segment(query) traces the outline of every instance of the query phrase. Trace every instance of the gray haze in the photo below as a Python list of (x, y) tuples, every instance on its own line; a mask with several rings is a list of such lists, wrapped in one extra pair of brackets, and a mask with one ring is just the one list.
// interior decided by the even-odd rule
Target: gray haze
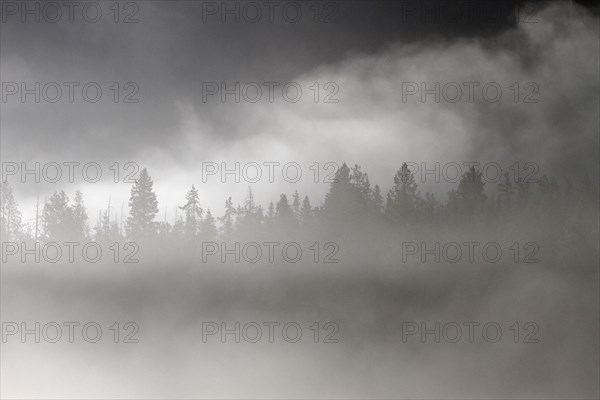
[[(277, 17), (275, 23), (202, 22), (202, 1), (139, 1), (138, 24), (113, 23), (110, 12), (99, 22), (22, 23), (14, 16), (0, 24), (0, 81), (4, 82), (98, 82), (105, 91), (100, 102), (21, 103), (16, 95), (1, 104), (1, 162), (98, 162), (107, 175), (98, 183), (31, 183), (9, 178), (25, 224), (34, 225), (37, 195), (42, 202), (56, 191), (65, 189), (71, 199), (81, 189), (92, 228), (110, 200), (114, 219), (127, 219), (131, 183), (112, 183), (108, 166), (131, 161), (150, 172), (158, 200), (157, 220), (172, 228), (191, 184), (197, 185), (201, 206), (222, 217), (226, 197), (243, 206), (250, 186), (257, 204), (265, 209), (283, 193), (308, 195), (313, 207), (322, 207), (330, 183), (313, 183), (309, 167), (316, 162), (360, 165), (385, 196), (401, 163), (495, 162), (508, 172), (511, 165), (531, 162), (540, 167), (535, 177), (555, 176), (562, 193), (542, 205), (473, 218), (451, 219), (445, 208), (425, 223), (393, 226), (383, 219), (363, 224), (360, 219), (316, 221), (314, 229), (243, 231), (218, 240), (243, 242), (298, 241), (306, 251), (301, 263), (237, 263), (199, 260), (199, 244), (158, 237), (140, 243), (139, 264), (112, 263), (109, 257), (98, 263), (24, 263), (14, 258), (2, 264), (1, 301), (2, 322), (98, 322), (105, 331), (100, 342), (23, 343), (15, 335), (2, 345), (0, 395), (10, 398), (579, 398), (594, 399), (600, 396), (599, 377), (598, 197), (583, 179), (599, 180), (600, 70), (598, 9), (573, 2), (535, 2), (533, 20), (513, 18), (515, 10), (529, 10), (520, 2), (485, 2), (492, 17), (466, 17), (458, 23), (446, 20), (423, 22), (419, 16), (401, 17), (402, 2), (339, 1), (336, 23), (313, 23), (307, 7), (305, 18), (293, 25)], [(499, 242), (506, 253), (500, 263), (467, 263), (402, 261), (402, 243), (469, 242)], [(201, 181), (201, 162), (299, 162), (305, 174), (300, 182), (221, 183), (218, 178)], [(403, 322), (498, 322), (504, 331), (500, 342), (420, 343), (418, 335), (402, 342)], [(202, 322), (229, 323), (297, 322), (304, 330), (301, 342), (222, 343), (215, 337), (203, 344)], [(301, 101), (290, 104), (277, 95), (274, 102), (220, 102), (217, 95), (203, 103), (202, 82), (297, 82), (304, 90)], [(403, 102), (402, 87), (404, 83), (479, 82), (475, 101), (439, 102), (414, 96)], [(313, 242), (339, 244), (339, 264), (312, 263), (307, 249)], [(139, 344), (113, 343), (109, 326), (115, 322), (137, 322)], [(509, 247), (515, 242), (540, 246), (536, 263), (512, 263)], [(314, 82), (338, 84), (337, 103), (314, 103), (309, 88)], [(540, 343), (514, 343), (510, 325), (536, 322)], [(136, 82), (138, 103), (113, 103), (108, 86)], [(311, 324), (337, 323), (339, 343), (313, 343)], [(418, 182), (420, 193), (433, 192), (442, 204), (457, 182)], [(496, 103), (481, 98), (481, 86), (495, 81), (504, 91)], [(491, 211), (498, 197), (496, 182), (485, 186)], [(537, 86), (536, 102), (523, 103), (527, 83)], [(510, 86), (519, 82), (520, 100), (515, 103)], [(105, 11), (114, 2), (99, 2)]]
[[(431, 22), (425, 25), (411, 19), (393, 29), (369, 30), (347, 3), (340, 4), (339, 24), (316, 24), (305, 18), (298, 24), (285, 23), (202, 23), (200, 5), (189, 2), (144, 2), (138, 14), (140, 23), (115, 25), (108, 17), (96, 23), (23, 24), (10, 20), (2, 25), (2, 82), (98, 82), (106, 90), (100, 103), (88, 104), (79, 97), (72, 105), (62, 101), (56, 104), (9, 101), (2, 105), (2, 156), (4, 161), (31, 162), (96, 161), (106, 167), (117, 161), (131, 161), (148, 168), (160, 188), (161, 206), (175, 204), (192, 182), (200, 186), (200, 162), (296, 161), (305, 166), (330, 161), (356, 163), (368, 171), (372, 180), (387, 189), (391, 183), (391, 173), (402, 161), (425, 162), (498, 162), (506, 170), (514, 161), (537, 163), (542, 173), (562, 177), (584, 171), (598, 177), (598, 74), (598, 19), (579, 6), (561, 2), (535, 10), (535, 23), (503, 24), (472, 18), (470, 33)], [(303, 99), (293, 104), (276, 97), (274, 103), (201, 101), (204, 82), (298, 82), (304, 90)], [(431, 95), (424, 105), (417, 96), (402, 102), (402, 82), (426, 83), (471, 82), (497, 82), (504, 92), (498, 103), (483, 101), (480, 89), (473, 103), (466, 101), (466, 90), (458, 103), (434, 102)], [(248, 185), (229, 187), (207, 183), (200, 190), (213, 194), (203, 201), (215, 210), (229, 193), (241, 202)], [(111, 103), (108, 85), (133, 81), (140, 87), (137, 104)], [(314, 82), (339, 84), (338, 104), (313, 103), (308, 87)], [(102, 183), (77, 187), (95, 199), (87, 201), (93, 209), (105, 205), (107, 198), (96, 199), (96, 194), (109, 190), (124, 201), (128, 190), (120, 185), (99, 187)], [(519, 81), (523, 100), (525, 83), (533, 82), (538, 85), (537, 103), (514, 103), (509, 86)], [(19, 185), (15, 189), (30, 212), (38, 187)], [(302, 191), (321, 198), (324, 186), (304, 185)], [(261, 202), (266, 202), (278, 193), (268, 184)], [(55, 185), (42, 185), (42, 196), (51, 194)], [(491, 33), (479, 34), (480, 25), (496, 27)]]

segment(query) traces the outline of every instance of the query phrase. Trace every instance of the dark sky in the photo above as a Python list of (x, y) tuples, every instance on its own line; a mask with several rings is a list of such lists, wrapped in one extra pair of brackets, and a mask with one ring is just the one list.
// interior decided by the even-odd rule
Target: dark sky
[[(1, 104), (2, 159), (13, 161), (96, 161), (109, 165), (115, 161), (133, 161), (148, 168), (157, 182), (176, 194), (197, 180), (197, 161), (245, 160), (316, 161), (343, 161), (361, 164), (385, 189), (402, 161), (495, 160), (507, 167), (515, 160), (538, 162), (542, 171), (554, 174), (586, 168), (596, 175), (598, 156), (598, 9), (567, 2), (536, 2), (531, 7), (515, 1), (357, 1), (319, 2), (319, 22), (314, 22), (314, 2), (278, 2), (271, 24), (265, 7), (260, 21), (253, 23), (228, 16), (224, 24), (205, 7), (225, 7), (223, 2), (177, 1), (138, 1), (139, 10), (122, 7), (118, 23), (113, 22), (112, 2), (100, 2), (104, 14), (98, 23), (89, 23), (76, 10), (73, 24), (64, 15), (58, 23), (34, 22), (30, 15), (24, 24), (17, 15), (4, 15), (0, 29), (1, 79), (3, 83), (96, 82), (103, 88), (103, 97), (96, 103), (85, 102), (77, 90), (72, 105), (64, 97), (57, 103), (25, 101), (14, 95)], [(292, 105), (277, 98), (274, 103), (202, 102), (202, 82), (300, 82), (305, 91), (301, 102)], [(446, 82), (498, 82), (504, 90), (502, 102), (401, 102), (402, 82)], [(339, 104), (309, 104), (311, 82), (335, 82), (339, 87)], [(528, 81), (537, 84), (539, 103), (530, 104), (512, 102), (510, 88), (517, 81), (523, 91)], [(118, 81), (124, 95), (126, 82), (133, 82), (139, 90), (135, 104), (113, 103), (109, 86)], [(284, 8), (293, 19), (296, 4), (303, 11), (298, 23), (292, 23), (281, 14)], [(126, 24), (120, 21), (133, 10), (138, 22)], [(31, 197), (35, 190), (17, 187), (23, 197)], [(220, 191), (213, 202), (222, 203)]]

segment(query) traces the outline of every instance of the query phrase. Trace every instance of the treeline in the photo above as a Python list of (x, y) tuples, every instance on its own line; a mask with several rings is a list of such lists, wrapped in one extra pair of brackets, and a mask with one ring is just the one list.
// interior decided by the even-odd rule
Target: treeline
[(562, 230), (577, 230), (578, 225), (589, 222), (589, 210), (598, 210), (598, 185), (589, 178), (575, 180), (567, 179), (561, 186), (556, 179), (544, 176), (537, 183), (528, 183), (520, 179), (513, 183), (507, 173), (491, 194), (487, 194), (481, 171), (471, 167), (462, 177), (457, 186), (448, 193), (446, 201), (440, 201), (431, 193), (421, 194), (414, 176), (405, 162), (394, 175), (392, 188), (384, 195), (378, 185), (372, 186), (366, 173), (357, 165), (350, 168), (344, 163), (338, 171), (322, 203), (314, 207), (307, 195), (303, 197), (296, 191), (290, 197), (283, 193), (275, 203), (271, 202), (266, 208), (256, 203), (251, 188), (243, 204), (235, 206), (231, 197), (225, 200), (224, 214), (216, 218), (210, 210), (202, 207), (199, 191), (193, 185), (184, 198), (174, 222), (158, 221), (158, 203), (151, 177), (144, 168), (131, 189), (127, 216), (111, 212), (111, 206), (101, 211), (96, 226), (90, 227), (88, 214), (81, 192), (77, 191), (72, 202), (63, 190), (58, 191), (45, 201), (34, 223), (24, 224), (10, 185), (5, 181), (1, 186), (1, 225), (2, 241), (42, 241), (93, 240), (99, 242), (129, 241), (146, 242), (157, 240), (164, 244), (177, 244), (254, 237), (288, 237), (297, 234), (309, 236), (324, 232), (339, 234), (350, 231), (372, 232), (378, 228), (412, 230), (460, 224), (485, 224), (491, 221), (527, 219), (530, 223), (550, 220)]

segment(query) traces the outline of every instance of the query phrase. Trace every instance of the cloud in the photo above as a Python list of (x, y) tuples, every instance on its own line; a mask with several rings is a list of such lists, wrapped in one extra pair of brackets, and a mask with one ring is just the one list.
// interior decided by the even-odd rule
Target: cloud
[[(218, 160), (293, 161), (344, 161), (363, 165), (376, 182), (388, 187), (393, 173), (403, 161), (435, 163), (474, 161), (499, 163), (505, 171), (515, 162), (535, 162), (540, 168), (538, 175), (581, 176), (582, 172), (597, 175), (598, 155), (598, 79), (597, 18), (584, 9), (564, 3), (554, 3), (541, 10), (536, 23), (523, 23), (494, 37), (405, 44), (397, 43), (376, 54), (355, 56), (331, 65), (324, 65), (292, 79), (304, 89), (303, 97), (297, 104), (278, 99), (274, 102), (228, 104), (226, 127), (235, 129), (235, 135), (226, 136), (210, 118), (203, 119), (201, 106), (189, 104), (182, 116), (185, 122), (180, 125), (186, 139), (181, 142), (179, 154), (186, 154), (186, 150), (202, 142), (201, 157)], [(305, 90), (315, 82), (335, 82), (339, 87), (338, 104), (314, 103), (312, 90)], [(403, 97), (411, 82), (433, 89), (439, 83), (439, 103), (431, 93), (421, 102), (420, 93)], [(473, 82), (473, 102), (469, 101), (468, 82)], [(449, 101), (457, 96), (456, 85), (463, 91), (460, 99), (454, 103)], [(496, 86), (502, 90), (501, 97), (495, 102)], [(192, 170), (197, 159), (190, 159), (187, 165)]]
[[(309, 167), (315, 162), (358, 163), (384, 190), (390, 186), (393, 174), (403, 161), (426, 162), (429, 169), (436, 162), (497, 162), (505, 173), (514, 162), (539, 164), (538, 175), (581, 176), (583, 172), (598, 176), (598, 53), (597, 40), (598, 18), (582, 7), (557, 1), (540, 10), (534, 23), (522, 22), (493, 36), (438, 39), (394, 43), (374, 53), (350, 53), (338, 62), (324, 63), (281, 81), (270, 103), (265, 89), (259, 102), (218, 102), (218, 94), (205, 103), (201, 101), (202, 76), (188, 77), (170, 89), (156, 80), (156, 87), (142, 86), (154, 101), (104, 109), (112, 112), (110, 120), (84, 103), (77, 106), (75, 119), (90, 118), (91, 123), (65, 129), (56, 137), (64, 139), (58, 149), (53, 144), (52, 134), (45, 132), (44, 147), (27, 144), (14, 156), (35, 155), (72, 158), (75, 153), (93, 159), (128, 159), (148, 168), (158, 187), (161, 204), (177, 204), (192, 182), (200, 186), (205, 204), (219, 210), (228, 193), (241, 203), (249, 185), (200, 184), (201, 161), (228, 162), (300, 162), (305, 175), (297, 187), (282, 181), (254, 185), (260, 202), (276, 199), (279, 192), (298, 190), (320, 200), (329, 185), (312, 183)], [(36, 118), (22, 126), (17, 117), (4, 126), (3, 132), (34, 127), (42, 133), (50, 120), (66, 116), (47, 111), (42, 118)], [(296, 82), (302, 89), (302, 100), (293, 103), (283, 100), (280, 88), (287, 82)], [(440, 102), (430, 93), (422, 103), (420, 93), (403, 98), (412, 83), (432, 89), (438, 82)], [(425, 185), (423, 189), (436, 191), (443, 199), (448, 186)], [(27, 68), (17, 67), (21, 61), (14, 57), (2, 62), (27, 74)], [(231, 88), (236, 79), (230, 70), (216, 82), (226, 81)], [(4, 142), (14, 150), (18, 137), (9, 133)], [(254, 80), (246, 73), (240, 81), (242, 85), (255, 81), (260, 84), (270, 79)], [(324, 103), (325, 96), (333, 94), (338, 103)], [(493, 103), (497, 86), (503, 91), (499, 100)], [(319, 84), (318, 103), (314, 102), (315, 82)], [(461, 87), (461, 97), (455, 102), (448, 101), (457, 96), (456, 87)], [(473, 84), (473, 102), (469, 101), (469, 82)], [(182, 82), (191, 87), (181, 91)], [(165, 69), (174, 73), (176, 65)], [(332, 81), (339, 89), (326, 85)], [(219, 74), (214, 69), (210, 80)]]

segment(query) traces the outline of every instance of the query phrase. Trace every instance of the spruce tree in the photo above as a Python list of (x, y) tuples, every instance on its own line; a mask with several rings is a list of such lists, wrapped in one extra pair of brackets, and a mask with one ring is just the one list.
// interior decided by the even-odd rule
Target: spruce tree
[(461, 213), (471, 214), (480, 212), (483, 210), (487, 197), (484, 192), (485, 183), (482, 178), (483, 172), (476, 170), (474, 166), (471, 166), (467, 172), (462, 176), (458, 186), (457, 194), (459, 201), (459, 206)]
[(375, 185), (372, 194), (372, 199), (371, 206), (373, 213), (376, 217), (380, 216), (383, 211), (383, 198), (380, 187), (379, 185)]
[(233, 205), (232, 199), (230, 196), (225, 203), (225, 212), (223, 216), (218, 219), (221, 223), (221, 233), (224, 239), (229, 239), (233, 236), (234, 222), (234, 218), (236, 211)]
[(418, 216), (419, 207), (422, 201), (420, 193), (417, 189), (417, 184), (415, 180), (413, 172), (409, 169), (407, 163), (403, 163), (401, 167), (396, 173), (394, 177), (394, 185), (389, 191), (387, 197), (385, 214), (390, 221), (396, 224), (410, 224), (415, 222)]
[(506, 209), (511, 209), (513, 205), (513, 198), (515, 191), (515, 189), (510, 178), (509, 173), (504, 173), (504, 180), (498, 184), (498, 191), (499, 193), (501, 206)]
[(202, 240), (208, 242), (212, 242), (217, 240), (218, 233), (215, 220), (211, 212), (208, 208), (205, 218), (202, 222), (201, 228), (201, 232)]
[(322, 209), (324, 217), (333, 222), (332, 226), (342, 230), (349, 228), (352, 223), (361, 222), (366, 214), (366, 202), (363, 194), (367, 183), (359, 169), (356, 165), (352, 175), (349, 167), (344, 163), (337, 171), (328, 193), (326, 194)]
[(305, 196), (302, 203), (302, 207), (300, 213), (301, 217), (300, 218), (302, 225), (306, 227), (310, 227), (312, 224), (314, 213), (314, 212), (310, 203), (308, 196)]
[(530, 206), (531, 191), (530, 182), (525, 182), (523, 178), (518, 178), (515, 185), (516, 189), (517, 199), (518, 206), (520, 210), (525, 210)]
[(0, 184), (0, 222), (1, 236), (3, 241), (16, 240), (22, 233), (22, 218), (21, 213), (18, 208), (18, 205), (14, 198), (13, 191), (9, 183), (6, 181)]
[(274, 228), (275, 224), (275, 208), (273, 202), (271, 201), (267, 209), (267, 212), (264, 219), (265, 221), (265, 226), (267, 230), (268, 231), (269, 231)]
[(296, 220), (299, 220), (301, 215), (301, 204), (300, 195), (298, 191), (296, 190), (293, 195), (292, 208), (293, 213)]
[(193, 241), (196, 239), (200, 226), (203, 214), (203, 210), (200, 205), (198, 191), (193, 184), (191, 188), (186, 195), (186, 205), (179, 207), (179, 208), (185, 211), (185, 237), (187, 241)]
[(155, 194), (153, 190), (153, 182), (145, 167), (141, 172), (139, 177), (135, 182), (131, 190), (129, 205), (130, 208), (127, 223), (127, 231), (130, 238), (136, 240), (143, 241), (155, 236), (157, 232), (157, 225), (155, 218), (158, 212), (158, 202)]
[(257, 206), (254, 199), (254, 195), (250, 186), (243, 206), (238, 206), (236, 213), (236, 233), (241, 236), (252, 235), (261, 229), (263, 221), (263, 211), (261, 206)]
[(78, 189), (75, 193), (74, 205), (72, 207), (72, 219), (74, 234), (77, 237), (83, 240), (89, 237), (88, 217), (87, 210), (84, 204), (83, 199), (83, 195)]
[(281, 194), (279, 200), (276, 205), (276, 217), (279, 227), (287, 228), (291, 228), (294, 224), (294, 215), (293, 210), (290, 205), (287, 197), (285, 194)]
[(72, 210), (69, 206), (69, 198), (65, 192), (62, 190), (54, 193), (45, 203), (42, 214), (42, 223), (44, 235), (44, 239), (49, 241), (58, 242), (68, 240), (81, 239), (73, 235), (75, 234), (72, 230), (73, 224)]

